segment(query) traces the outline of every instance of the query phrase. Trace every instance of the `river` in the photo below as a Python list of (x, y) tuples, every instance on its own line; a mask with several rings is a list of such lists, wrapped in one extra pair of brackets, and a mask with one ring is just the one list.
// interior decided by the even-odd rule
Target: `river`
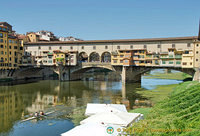
[[(131, 109), (134, 105), (135, 100), (141, 100), (146, 99), (135, 92), (139, 90), (150, 89), (154, 89), (157, 85), (176, 84), (183, 82), (178, 80), (152, 79), (148, 79), (142, 78), (142, 84), (137, 83), (129, 84), (125, 86), (121, 84), (121, 82), (90, 81), (80, 81), (64, 82), (60, 82), (56, 80), (44, 80), (32, 82), (28, 82), (27, 84), (20, 84), (12, 85), (2, 84), (0, 87), (0, 136), (41, 136), (45, 135), (52, 136), (56, 136), (73, 128), (74, 124), (67, 116), (70, 112), (79, 107), (85, 106), (88, 103), (122, 103), (126, 104), (127, 108)], [(56, 111), (52, 114), (43, 119), (39, 120), (34, 120), (23, 122), (19, 122), (24, 118), (31, 113), (37, 112), (40, 111)]]

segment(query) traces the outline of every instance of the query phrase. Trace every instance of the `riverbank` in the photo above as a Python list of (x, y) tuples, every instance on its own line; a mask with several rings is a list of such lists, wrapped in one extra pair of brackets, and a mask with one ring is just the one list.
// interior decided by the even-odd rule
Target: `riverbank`
[[(169, 90), (169, 95), (162, 100), (158, 101), (153, 101), (156, 103), (152, 108), (151, 110), (147, 109), (138, 109), (137, 108), (138, 112), (143, 111), (147, 111), (146, 116), (144, 120), (137, 123), (133, 124), (133, 126), (127, 129), (127, 132), (138, 136), (149, 135), (157, 136), (158, 135), (166, 136), (170, 135), (171, 136), (180, 135), (184, 136), (185, 135), (200, 135), (200, 129), (199, 131), (200, 121), (200, 83), (193, 81), (189, 81), (191, 82), (185, 82), (178, 85), (173, 89), (173, 87), (170, 92)], [(155, 97), (160, 97), (159, 95)], [(156, 99), (150, 98), (154, 100)]]
[(189, 75), (181, 72), (166, 73), (155, 72), (157, 73), (146, 75), (148, 76), (144, 76), (144, 78), (149, 79), (169, 79), (180, 80), (184, 80), (190, 78), (191, 78), (193, 77)]

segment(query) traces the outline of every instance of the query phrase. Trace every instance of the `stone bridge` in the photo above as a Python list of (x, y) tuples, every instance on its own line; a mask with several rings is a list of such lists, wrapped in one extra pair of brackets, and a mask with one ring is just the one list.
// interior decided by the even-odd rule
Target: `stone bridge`
[(190, 68), (172, 67), (151, 66), (112, 66), (111, 63), (107, 62), (83, 62), (81, 63), (80, 63), (76, 66), (66, 66), (60, 65), (56, 67), (53, 68), (54, 72), (56, 72), (59, 76), (59, 80), (62, 81), (78, 80), (82, 79), (84, 73), (89, 70), (92, 69), (105, 69), (110, 71), (115, 72), (121, 76), (121, 80), (123, 83), (134, 82), (140, 82), (141, 80), (141, 75), (149, 71), (156, 69), (162, 69), (164, 68), (170, 70), (176, 70), (181, 72), (186, 73), (192, 76), (193, 76), (193, 80), (198, 80), (199, 82), (199, 69)]
[(141, 75), (149, 71), (156, 69), (162, 69), (164, 68), (170, 70), (175, 70), (183, 72), (193, 76), (193, 80), (200, 81), (200, 76), (199, 78), (200, 73), (200, 69), (191, 68), (171, 67), (151, 66), (114, 66), (110, 64), (112, 63), (106, 62), (84, 62), (80, 63), (76, 66), (65, 66), (61, 65), (55, 66), (44, 66), (36, 67), (30, 66), (22, 67), (19, 69), (14, 70), (0, 71), (2, 76), (3, 75), (5, 76), (0, 78), (8, 77), (14, 79), (25, 79), (30, 78), (47, 77), (55, 72), (59, 75), (59, 80), (62, 81), (80, 80), (83, 79), (83, 74), (89, 70), (94, 69), (99, 69), (106, 70), (114, 72), (120, 76), (121, 76), (121, 80), (123, 83), (134, 82), (140, 82), (141, 80)]

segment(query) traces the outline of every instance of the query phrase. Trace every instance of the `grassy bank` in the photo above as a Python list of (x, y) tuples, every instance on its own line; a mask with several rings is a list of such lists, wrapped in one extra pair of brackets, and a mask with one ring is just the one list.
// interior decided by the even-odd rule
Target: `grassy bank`
[(159, 73), (151, 74), (147, 76), (144, 76), (144, 78), (149, 79), (153, 79), (151, 78), (156, 79), (170, 79), (179, 80), (183, 80), (188, 78), (192, 78), (193, 77), (189, 75), (181, 72), (177, 72), (173, 73)]
[(174, 84), (170, 85), (161, 85), (156, 87), (158, 88), (151, 90), (137, 91), (137, 93), (145, 97), (146, 98), (147, 98), (154, 104), (155, 104), (160, 101), (163, 100), (168, 97), (171, 92), (172, 92), (174, 88), (178, 86), (178, 84)]
[(167, 98), (156, 103), (144, 120), (143, 120), (138, 123), (133, 124), (133, 126), (127, 129), (127, 132), (138, 136), (149, 135), (154, 136), (178, 136), (176, 135), (185, 136), (196, 136), (200, 135), (200, 83), (196, 82), (184, 82), (186, 83), (182, 83), (176, 87), (174, 89)]

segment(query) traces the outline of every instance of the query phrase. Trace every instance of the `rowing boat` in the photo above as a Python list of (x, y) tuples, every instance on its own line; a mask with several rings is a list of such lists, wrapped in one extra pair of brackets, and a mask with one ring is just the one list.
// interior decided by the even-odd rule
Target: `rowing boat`
[(46, 116), (55, 112), (56, 111), (50, 111), (52, 112), (48, 112), (44, 115), (42, 115), (31, 117), (30, 117), (21, 121), (22, 122), (28, 121), (31, 120), (42, 117)]

